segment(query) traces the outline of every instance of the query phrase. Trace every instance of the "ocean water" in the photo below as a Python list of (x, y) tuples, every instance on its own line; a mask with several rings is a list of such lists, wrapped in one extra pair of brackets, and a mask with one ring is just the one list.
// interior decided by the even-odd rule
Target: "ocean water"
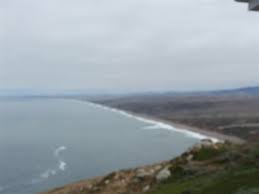
[(0, 100), (0, 194), (31, 194), (46, 190), (69, 183), (81, 180), (87, 178), (105, 174), (115, 170), (149, 164), (173, 158), (180, 154), (204, 137), (187, 131), (182, 131), (165, 124), (141, 118), (135, 117), (124, 112), (84, 102), (70, 100), (54, 99), (29, 99), (27, 100), (18, 99), (14, 100)]

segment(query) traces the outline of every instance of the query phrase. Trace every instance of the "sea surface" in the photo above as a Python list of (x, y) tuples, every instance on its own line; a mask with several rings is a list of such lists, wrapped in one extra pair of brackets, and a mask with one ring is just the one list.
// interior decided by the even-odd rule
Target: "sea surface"
[(31, 194), (46, 190), (69, 183), (96, 176), (105, 174), (118, 169), (134, 167), (153, 163), (174, 158), (199, 141), (203, 137), (187, 132), (183, 132), (165, 124), (133, 116), (121, 111), (114, 110), (88, 103), (74, 100), (52, 99), (10, 99), (8, 100), (0, 100), (0, 194)]

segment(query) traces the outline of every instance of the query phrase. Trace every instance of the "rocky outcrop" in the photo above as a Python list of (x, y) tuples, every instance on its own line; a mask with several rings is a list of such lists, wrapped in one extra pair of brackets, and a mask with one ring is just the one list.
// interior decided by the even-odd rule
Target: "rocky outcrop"
[(117, 193), (124, 194), (128, 193), (145, 192), (151, 189), (155, 185), (157, 181), (156, 177), (158, 174), (159, 180), (164, 179), (168, 176), (165, 170), (160, 171), (170, 162), (163, 162), (161, 163), (137, 168), (133, 169), (124, 170), (113, 172), (103, 177), (96, 177), (96, 178), (76, 183), (59, 188), (53, 190), (42, 194), (72, 194), (70, 193), (77, 194), (91, 194), (95, 193), (102, 194), (112, 194)]
[(166, 180), (171, 176), (171, 171), (170, 173), (169, 167), (167, 167), (163, 169), (156, 175), (156, 179), (158, 183), (159, 182)]

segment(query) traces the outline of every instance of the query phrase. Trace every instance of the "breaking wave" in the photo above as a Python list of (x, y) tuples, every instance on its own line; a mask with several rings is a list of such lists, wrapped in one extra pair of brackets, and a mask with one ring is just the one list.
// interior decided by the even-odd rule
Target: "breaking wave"
[(114, 108), (112, 108), (102, 105), (90, 102), (87, 102), (89, 105), (97, 108), (101, 108), (101, 109), (119, 114), (123, 115), (129, 118), (132, 118), (137, 120), (148, 124), (149, 125), (142, 128), (146, 130), (158, 129), (162, 129), (171, 131), (184, 134), (185, 136), (195, 138), (202, 140), (203, 139), (209, 139), (213, 141), (213, 142), (217, 142), (220, 141), (216, 138), (204, 135), (197, 132), (189, 131), (191, 130), (177, 128), (173, 126), (163, 122), (150, 119), (141, 117), (140, 116), (136, 116), (125, 111)]
[(67, 148), (64, 146), (60, 146), (62, 147), (57, 148), (54, 153), (55, 156), (58, 160), (59, 161), (58, 168), (60, 171), (65, 171), (66, 169), (67, 164), (65, 163), (67, 162), (63, 161), (60, 155), (61, 152), (66, 150)]
[(66, 162), (62, 159), (61, 154), (61, 153), (67, 149), (65, 146), (61, 146), (59, 147), (53, 151), (53, 154), (54, 156), (57, 160), (57, 164), (55, 168), (50, 168), (46, 170), (42, 173), (40, 174), (40, 178), (33, 179), (31, 180), (31, 184), (35, 184), (43, 181), (44, 180), (48, 179), (48, 178), (57, 174), (62, 171), (65, 171), (67, 167), (67, 166)]

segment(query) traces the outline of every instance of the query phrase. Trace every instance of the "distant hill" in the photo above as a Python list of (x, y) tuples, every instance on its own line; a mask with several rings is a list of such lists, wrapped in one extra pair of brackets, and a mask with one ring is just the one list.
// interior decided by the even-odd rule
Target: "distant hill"
[(248, 87), (235, 89), (227, 90), (220, 90), (216, 91), (208, 92), (208, 94), (223, 95), (248, 95), (259, 96), (259, 86), (255, 87)]
[(139, 92), (129, 93), (118, 92), (114, 91), (113, 93), (111, 92), (105, 92), (89, 90), (69, 90), (65, 91), (51, 90), (35, 90), (13, 89), (0, 89), (0, 97), (34, 97), (32, 96), (38, 97), (42, 96), (43, 97), (60, 97), (79, 96), (101, 98), (105, 98), (117, 96), (117, 97), (121, 96), (125, 97), (126, 96), (159, 96), (163, 95), (168, 96), (188, 96), (192, 95), (199, 96), (207, 95), (211, 96), (211, 95), (215, 96), (236, 95), (240, 95), (259, 96), (259, 86), (255, 86), (257, 87), (248, 87), (233, 89), (220, 90), (204, 91), (190, 91), (186, 92), (170, 91), (161, 91)]
[(139, 97), (173, 97), (180, 96), (178, 97), (185, 96), (259, 96), (259, 86), (254, 86), (256, 87), (247, 87), (231, 89), (218, 90), (198, 91), (188, 91), (184, 92), (174, 91), (159, 91), (141, 92), (137, 92), (128, 94), (120, 95), (119, 94), (115, 95), (114, 96), (110, 94), (109, 96), (112, 98), (115, 97), (121, 97), (123, 98), (128, 97), (132, 98)]

